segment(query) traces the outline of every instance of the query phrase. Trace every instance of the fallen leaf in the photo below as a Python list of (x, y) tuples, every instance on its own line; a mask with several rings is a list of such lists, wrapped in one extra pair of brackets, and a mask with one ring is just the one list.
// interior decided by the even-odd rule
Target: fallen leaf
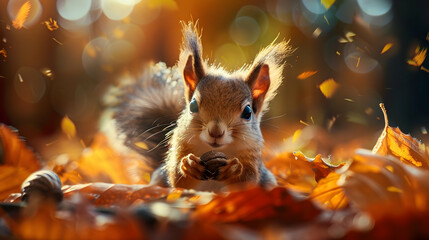
[(383, 48), (380, 54), (382, 54), (389, 50), (393, 45), (393, 43), (387, 43)]
[(15, 19), (12, 22), (12, 26), (17, 29), (21, 29), (23, 26), (23, 25), (27, 19), (31, 8), (31, 3), (30, 1), (26, 1), (19, 9)]
[(308, 78), (314, 75), (319, 71), (316, 70), (314, 71), (306, 71), (302, 73), (297, 76), (297, 79), (303, 80)]
[(309, 197), (311, 199), (318, 205), (326, 209), (333, 210), (337, 210), (345, 208), (348, 204), (349, 200), (344, 193), (343, 188), (338, 183), (342, 175), (334, 172), (330, 172), (326, 177), (321, 179), (317, 184), (311, 193)]
[(23, 142), (13, 130), (2, 124), (0, 124), (0, 200), (7, 198), (12, 193), (20, 192), (22, 182), (33, 172), (39, 170), (42, 166), (39, 160), (31, 150), (27, 148)]
[(313, 187), (317, 184), (315, 180), (315, 174), (310, 165), (307, 161), (297, 161), (292, 153), (283, 153), (279, 154), (272, 159), (266, 162), (266, 166), (276, 177), (279, 185), (286, 187), (296, 192), (299, 192), (304, 194), (308, 194), (312, 191)]
[(339, 86), (339, 84), (335, 82), (333, 78), (331, 78), (326, 80), (321, 84), (320, 84), (319, 88), (320, 90), (326, 98), (330, 98), (334, 95), (337, 90)]
[(195, 219), (200, 219), (204, 221), (224, 223), (233, 222), (248, 222), (260, 220), (265, 221), (272, 219), (280, 219), (285, 222), (293, 223), (295, 224), (299, 222), (308, 221), (318, 216), (320, 212), (309, 200), (297, 201), (290, 194), (286, 188), (277, 187), (270, 191), (257, 187), (246, 190), (230, 193), (226, 196), (217, 196), (210, 202), (204, 205), (198, 206), (192, 217)]
[(345, 178), (341, 185), (346, 195), (355, 208), (361, 211), (368, 211), (376, 220), (385, 216), (400, 215), (406, 215), (412, 212), (427, 212), (429, 209), (429, 184), (426, 182), (429, 177), (429, 171), (406, 164), (391, 156), (383, 156), (364, 149), (358, 149), (348, 170), (344, 175)]
[(373, 153), (377, 153), (383, 155), (391, 155), (397, 158), (402, 162), (415, 166), (424, 168), (429, 170), (429, 155), (427, 149), (424, 144), (409, 135), (402, 133), (399, 128), (393, 128), (389, 126), (389, 124), (386, 111), (383, 104), (379, 104), (383, 112), (385, 120), (385, 127), (382, 133), (373, 149)]
[(301, 161), (306, 162), (310, 165), (315, 174), (315, 179), (317, 182), (321, 179), (327, 177), (330, 173), (335, 171), (336, 170), (337, 170), (345, 165), (345, 163), (336, 164), (336, 165), (331, 163), (330, 159), (323, 159), (319, 153), (315, 158), (309, 158), (305, 156), (302, 152), (295, 152), (293, 153), (297, 161)]

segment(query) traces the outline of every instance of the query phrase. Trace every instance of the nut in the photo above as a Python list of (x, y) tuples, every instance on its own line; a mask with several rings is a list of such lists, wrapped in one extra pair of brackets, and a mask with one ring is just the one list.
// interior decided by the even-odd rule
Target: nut
[(219, 173), (219, 168), (226, 165), (228, 157), (223, 153), (214, 151), (210, 151), (205, 153), (199, 158), (201, 159), (201, 163), (205, 168), (205, 170), (203, 176), (204, 179), (216, 179), (216, 178)]

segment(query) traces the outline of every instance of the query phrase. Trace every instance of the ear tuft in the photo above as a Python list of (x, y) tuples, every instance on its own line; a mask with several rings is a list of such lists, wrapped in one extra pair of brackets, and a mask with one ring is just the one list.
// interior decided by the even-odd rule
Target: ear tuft
[(187, 23), (181, 22), (183, 30), (182, 29), (183, 35), (182, 46), (178, 64), (179, 69), (183, 69), (184, 78), (185, 84), (186, 82), (185, 97), (189, 103), (191, 98), (200, 79), (205, 76), (205, 68), (206, 64), (202, 58), (202, 49), (200, 35), (197, 28), (197, 23), (189, 22)]

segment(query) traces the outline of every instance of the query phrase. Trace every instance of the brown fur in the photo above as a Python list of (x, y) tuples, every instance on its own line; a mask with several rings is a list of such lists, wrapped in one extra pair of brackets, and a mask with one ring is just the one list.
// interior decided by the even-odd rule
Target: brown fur
[[(214, 67), (203, 60), (200, 37), (196, 25), (191, 22), (183, 25), (183, 40), (177, 70), (183, 76), (181, 81), (177, 81), (177, 86), (168, 90), (181, 90), (182, 96), (167, 94), (163, 96), (155, 96), (149, 95), (150, 100), (145, 94), (162, 93), (164, 91), (143, 89), (134, 91), (145, 93), (131, 97), (127, 96), (120, 106), (125, 109), (119, 110), (115, 119), (118, 123), (119, 128), (127, 135), (125, 139), (132, 142), (142, 140), (141, 133), (153, 133), (149, 124), (153, 110), (161, 107), (165, 109), (155, 111), (157, 117), (160, 113), (168, 113), (172, 116), (178, 115), (176, 126), (171, 132), (171, 137), (168, 143), (168, 150), (164, 163), (157, 152), (157, 157), (152, 156), (155, 162), (162, 164), (153, 178), (156, 183), (161, 185), (206, 190), (218, 190), (222, 187), (237, 183), (248, 182), (268, 187), (276, 184), (274, 177), (265, 167), (261, 159), (261, 151), (264, 143), (260, 128), (260, 120), (263, 114), (267, 110), (269, 101), (273, 98), (282, 81), (283, 62), (285, 57), (292, 51), (285, 41), (276, 44), (272, 44), (260, 52), (253, 63), (233, 73), (229, 73), (218, 67)], [(220, 151), (227, 155), (226, 165), (219, 168), (219, 172), (215, 179), (208, 180), (204, 178), (204, 168), (200, 161), (199, 156), (211, 150)], [(250, 120), (241, 118), (243, 110), (248, 104), (253, 109)], [(190, 111), (189, 105), (192, 98), (198, 103), (198, 112), (194, 113)], [(152, 107), (140, 105), (133, 106), (140, 95)], [(166, 84), (160, 84), (154, 87), (168, 89)], [(158, 99), (160, 98), (176, 97), (178, 99)], [(131, 132), (128, 125), (136, 127)], [(178, 110), (181, 106), (183, 110), (179, 114)], [(213, 137), (213, 131), (218, 135)], [(151, 76), (157, 75), (156, 71)], [(137, 120), (148, 118), (144, 121)]]

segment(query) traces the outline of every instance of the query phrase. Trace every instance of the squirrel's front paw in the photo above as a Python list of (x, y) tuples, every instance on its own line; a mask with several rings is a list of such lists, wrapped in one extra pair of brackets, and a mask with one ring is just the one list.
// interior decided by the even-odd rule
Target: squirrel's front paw
[(223, 181), (228, 180), (234, 178), (240, 177), (242, 175), (243, 171), (243, 166), (238, 159), (239, 158), (228, 159), (226, 165), (219, 168), (219, 172), (217, 176), (216, 180)]
[(204, 167), (200, 162), (201, 162), (200, 158), (194, 155), (194, 154), (190, 154), (188, 155), (182, 159), (181, 164), (181, 170), (184, 177), (191, 177), (200, 180), (202, 180), (203, 177)]

